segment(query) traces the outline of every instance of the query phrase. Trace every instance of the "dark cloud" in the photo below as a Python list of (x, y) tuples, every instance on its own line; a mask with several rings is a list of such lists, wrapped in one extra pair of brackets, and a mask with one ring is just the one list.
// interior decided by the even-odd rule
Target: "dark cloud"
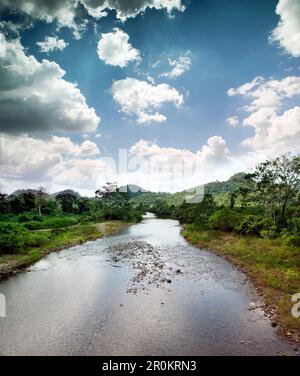
[(184, 11), (184, 7), (181, 0), (0, 0), (0, 11), (2, 10), (14, 12), (22, 12), (30, 16), (35, 19), (43, 20), (49, 22), (57, 21), (59, 25), (65, 26), (74, 27), (74, 21), (79, 4), (83, 5), (89, 13), (91, 15), (97, 17), (104, 16), (106, 10), (115, 10), (118, 18), (124, 20), (131, 17), (134, 17), (141, 12), (143, 12), (148, 8), (165, 9), (170, 13), (174, 10)]
[(100, 121), (100, 119), (93, 108), (88, 107), (85, 98), (75, 84), (74, 84), (63, 79), (65, 73), (56, 63), (45, 60), (41, 62), (37, 61), (35, 57), (26, 55), (22, 46), (19, 40), (7, 41), (2, 33), (0, 33), (0, 132), (42, 132), (51, 130), (54, 131), (77, 131), (88, 132), (95, 131)]

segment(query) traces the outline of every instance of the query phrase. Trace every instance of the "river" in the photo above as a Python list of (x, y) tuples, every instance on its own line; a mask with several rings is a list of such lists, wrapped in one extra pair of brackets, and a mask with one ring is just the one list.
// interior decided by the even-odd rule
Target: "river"
[(224, 259), (204, 250), (200, 250), (188, 244), (180, 233), (181, 227), (177, 221), (157, 218), (148, 213), (141, 223), (131, 226), (118, 235), (83, 244), (49, 255), (25, 271), (0, 284), (0, 292), (6, 296), (6, 318), (0, 318), (0, 355), (7, 355), (266, 355), (293, 354), (291, 345), (278, 337), (260, 307), (261, 302), (254, 288), (245, 276)]

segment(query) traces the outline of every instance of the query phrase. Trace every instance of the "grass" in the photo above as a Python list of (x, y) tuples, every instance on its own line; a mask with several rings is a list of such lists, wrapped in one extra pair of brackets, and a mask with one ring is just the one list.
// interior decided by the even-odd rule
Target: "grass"
[[(121, 221), (110, 221), (106, 222), (84, 225), (79, 225), (62, 228), (35, 230), (30, 231), (31, 238), (30, 241), (31, 246), (19, 253), (11, 255), (0, 255), (0, 280), (5, 278), (17, 271), (26, 267), (39, 260), (52, 251), (58, 250), (86, 242), (86, 241), (95, 240), (102, 237), (112, 235), (117, 233), (128, 225), (128, 223)], [(38, 240), (35, 247), (31, 245), (35, 243), (32, 237), (36, 237)]]
[(74, 216), (72, 218), (71, 216), (67, 217), (62, 217), (56, 216), (58, 217), (46, 217), (41, 220), (33, 220), (26, 222), (24, 222), (24, 227), (30, 230), (35, 230), (53, 228), (61, 228), (69, 226), (75, 225), (79, 222), (79, 218)]
[(208, 231), (198, 230), (192, 225), (185, 225), (183, 232), (183, 236), (190, 242), (198, 247), (208, 249), (224, 257), (235, 264), (243, 271), (247, 273), (260, 293), (263, 295), (265, 304), (266, 311), (269, 312), (274, 308), (276, 312), (276, 320), (279, 324), (280, 333), (300, 343), (300, 318), (294, 318), (291, 314), (291, 309), (294, 303), (291, 302), (292, 295), (300, 292), (300, 247), (289, 247), (282, 245), (281, 239), (265, 239), (252, 237), (248, 237), (235, 234), (218, 231)]

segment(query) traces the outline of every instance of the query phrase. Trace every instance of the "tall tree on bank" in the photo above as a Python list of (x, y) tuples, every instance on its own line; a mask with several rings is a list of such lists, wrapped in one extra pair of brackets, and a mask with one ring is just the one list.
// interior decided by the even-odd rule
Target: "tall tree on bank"
[(126, 218), (130, 213), (130, 209), (131, 209), (129, 201), (130, 198), (127, 192), (120, 192), (119, 188), (117, 187), (117, 183), (112, 183), (108, 182), (100, 189), (96, 190), (95, 194), (97, 198), (101, 199), (105, 211), (105, 215), (107, 219), (113, 219)]
[(271, 216), (274, 225), (284, 225), (286, 221), (286, 210), (289, 203), (296, 198), (300, 190), (300, 155), (292, 156), (289, 154), (285, 154), (273, 160), (268, 160), (258, 165), (255, 171), (251, 176), (256, 181), (256, 185), (259, 201), (264, 206), (266, 214)]
[(113, 197), (113, 194), (118, 192), (117, 182), (116, 184), (116, 182), (110, 183), (112, 182), (107, 182), (107, 183), (95, 192), (95, 196), (102, 199), (107, 200)]
[(73, 213), (77, 211), (78, 207), (77, 203), (79, 195), (77, 193), (70, 190), (66, 190), (66, 191), (59, 192), (55, 197), (56, 201), (60, 204), (63, 212), (68, 213)]
[(38, 211), (39, 216), (42, 216), (42, 208), (44, 204), (45, 197), (47, 196), (47, 192), (46, 194), (45, 189), (46, 188), (40, 187), (37, 191), (35, 195), (35, 204)]

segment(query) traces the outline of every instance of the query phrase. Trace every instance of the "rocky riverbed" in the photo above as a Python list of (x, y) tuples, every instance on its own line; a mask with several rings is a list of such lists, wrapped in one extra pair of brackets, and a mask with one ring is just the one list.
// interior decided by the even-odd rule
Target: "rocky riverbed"
[(115, 267), (120, 267), (125, 264), (134, 270), (133, 276), (130, 280), (127, 292), (135, 294), (142, 292), (149, 293), (151, 287), (154, 286), (171, 291), (171, 284), (174, 277), (182, 275), (183, 274), (183, 270), (169, 265), (167, 261), (163, 258), (159, 248), (152, 245), (144, 241), (132, 240), (134, 241), (122, 242), (108, 248), (107, 251), (111, 256), (108, 261)]
[(177, 221), (146, 218), (140, 223), (132, 226), (115, 236), (103, 238), (50, 254), (32, 266), (28, 270), (0, 283), (0, 293), (4, 295), (7, 303), (6, 318), (0, 321), (0, 355), (125, 355), (129, 356), (138, 355), (152, 356), (174, 355), (297, 355), (293, 345), (277, 336), (276, 329), (261, 308), (261, 300), (250, 280), (228, 262), (215, 254), (190, 246), (181, 235), (181, 227)]

